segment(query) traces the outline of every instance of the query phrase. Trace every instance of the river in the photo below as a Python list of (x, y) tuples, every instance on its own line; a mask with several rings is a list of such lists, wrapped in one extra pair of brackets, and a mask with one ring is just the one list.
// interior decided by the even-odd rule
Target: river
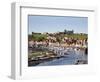
[[(59, 65), (75, 65), (76, 64), (78, 60), (84, 61), (88, 61), (88, 57), (87, 56), (84, 52), (83, 50), (70, 50), (72, 51), (68, 51), (66, 52), (70, 55), (65, 55), (65, 57), (57, 59), (52, 59), (54, 60), (44, 62), (37, 65), (38, 66), (46, 66)], [(79, 63), (82, 64), (84, 63)], [(85, 64), (87, 64), (86, 62)]]

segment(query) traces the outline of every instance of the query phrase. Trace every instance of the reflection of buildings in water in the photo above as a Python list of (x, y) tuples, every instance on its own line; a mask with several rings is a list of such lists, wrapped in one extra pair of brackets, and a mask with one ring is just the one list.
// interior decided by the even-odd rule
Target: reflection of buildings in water
[(88, 59), (82, 56), (84, 56), (83, 53), (84, 55), (84, 51), (80, 51), (80, 50), (75, 51), (69, 50), (69, 54), (71, 55), (66, 55), (66, 57), (58, 59), (55, 59), (51, 61), (44, 62), (39, 64), (38, 66), (42, 66), (55, 65), (72, 65), (76, 64), (77, 61), (81, 61), (82, 62), (77, 64), (83, 64), (83, 61)]

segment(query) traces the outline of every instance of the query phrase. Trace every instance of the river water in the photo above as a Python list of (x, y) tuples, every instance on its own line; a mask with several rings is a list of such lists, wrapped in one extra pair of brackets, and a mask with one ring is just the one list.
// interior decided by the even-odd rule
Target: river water
[(56, 59), (52, 59), (54, 60), (44, 62), (37, 65), (38, 66), (46, 66), (59, 65), (76, 65), (74, 64), (78, 61), (76, 60), (83, 60), (88, 61), (88, 57), (87, 56), (84, 52), (83, 50), (70, 50), (72, 51), (67, 51), (67, 55), (65, 54), (66, 55), (62, 58)]

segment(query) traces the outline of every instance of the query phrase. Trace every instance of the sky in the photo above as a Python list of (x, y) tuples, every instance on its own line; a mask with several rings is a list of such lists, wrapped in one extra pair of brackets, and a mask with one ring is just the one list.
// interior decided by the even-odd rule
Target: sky
[(74, 33), (86, 33), (87, 35), (88, 31), (88, 18), (86, 17), (82, 17), (68, 16), (45, 16), (33, 15), (29, 15), (28, 18), (28, 32), (29, 30), (28, 34), (31, 34), (33, 32), (43, 33), (44, 32), (54, 33), (55, 32), (62, 32), (66, 29), (67, 30), (74, 30)]

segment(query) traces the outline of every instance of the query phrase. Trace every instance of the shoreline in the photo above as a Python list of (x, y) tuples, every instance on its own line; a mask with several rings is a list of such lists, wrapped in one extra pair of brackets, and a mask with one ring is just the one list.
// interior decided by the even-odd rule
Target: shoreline
[(54, 59), (58, 59), (66, 57), (64, 56), (57, 56), (53, 57), (50, 57), (41, 59), (35, 60), (29, 60), (28, 62), (28, 66), (35, 66), (41, 63), (54, 60)]

